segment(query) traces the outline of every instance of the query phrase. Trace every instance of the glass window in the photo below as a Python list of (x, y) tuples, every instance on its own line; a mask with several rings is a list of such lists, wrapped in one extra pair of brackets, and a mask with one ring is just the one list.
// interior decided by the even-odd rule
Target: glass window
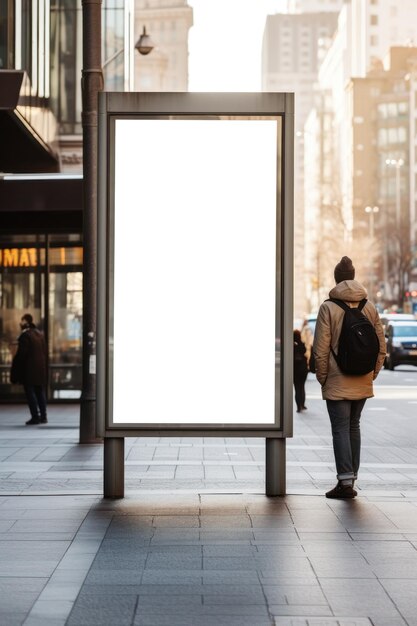
[(33, 236), (24, 238), (12, 237), (0, 237), (0, 395), (4, 398), (16, 398), (23, 397), (23, 388), (19, 385), (10, 385), (10, 368), (13, 357), (17, 349), (17, 339), (20, 333), (19, 324), (22, 316), (26, 313), (31, 313), (37, 326), (43, 330), (45, 320), (44, 297), (45, 238), (41, 236)]
[(388, 131), (388, 142), (391, 143), (397, 143), (398, 139), (398, 133), (396, 128), (389, 128)]
[(380, 104), (379, 103), (377, 109), (378, 111), (378, 116), (381, 118), (385, 119), (388, 115), (388, 109), (386, 104), (384, 103)]
[(125, 59), (124, 40), (124, 22), (125, 18), (124, 9), (124, 0), (104, 0), (102, 14), (102, 53), (105, 90), (114, 91), (124, 91), (124, 63)]
[(14, 68), (14, 48), (13, 41), (14, 19), (14, 12), (13, 3), (9, 2), (9, 0), (0, 0), (0, 69)]
[(417, 324), (411, 325), (412, 324), (405, 326), (397, 326), (393, 327), (393, 332), (394, 336), (407, 337), (416, 337), (417, 335)]
[(378, 25), (378, 15), (373, 14), (371, 15), (370, 16), (370, 24), (373, 25)]
[(51, 79), (51, 107), (58, 120), (60, 134), (81, 134), (81, 73), (82, 51), (81, 33), (82, 26), (81, 17), (81, 4), (73, 0), (54, 0), (51, 4), (51, 18), (50, 22), (51, 34), (51, 57), (50, 61), (51, 67), (50, 71)]
[(398, 105), (398, 112), (400, 115), (404, 115), (408, 113), (408, 104), (405, 102), (399, 102)]
[(21, 0), (21, 21), (20, 44), (21, 63), (19, 69), (25, 69), (32, 82), (33, 77), (32, 66), (32, 30), (33, 26), (32, 11), (32, 0)]
[(3, 398), (12, 400), (23, 398), (23, 389), (21, 385), (10, 385), (10, 368), (12, 359), (17, 347), (17, 338), (20, 332), (19, 323), (23, 313), (31, 313), (37, 327), (44, 331), (48, 347), (49, 397), (60, 398), (80, 398), (81, 388), (82, 332), (82, 249), (79, 235), (29, 235), (25, 236), (0, 236), (0, 393)]
[(397, 105), (396, 103), (390, 103), (387, 105), (388, 109), (388, 116), (391, 117), (396, 117), (398, 112)]
[(378, 132), (378, 144), (381, 146), (383, 146), (387, 144), (387, 129), (383, 128), (380, 128)]
[(398, 130), (398, 142), (400, 143), (404, 143), (407, 139), (407, 129), (404, 127), (399, 127)]

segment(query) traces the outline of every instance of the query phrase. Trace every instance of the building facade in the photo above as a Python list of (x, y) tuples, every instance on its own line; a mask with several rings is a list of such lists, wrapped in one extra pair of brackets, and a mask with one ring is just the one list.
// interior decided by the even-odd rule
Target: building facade
[(305, 300), (304, 251), (305, 226), (304, 221), (304, 124), (315, 102), (314, 88), (323, 51), (336, 29), (339, 3), (328, 3), (333, 5), (333, 11), (321, 12), (268, 15), (263, 37), (262, 60), (262, 91), (295, 92), (295, 198), (294, 202), (295, 218), (294, 265), (296, 289), (294, 303), (296, 317), (302, 317), (308, 305)]
[(193, 23), (193, 11), (186, 0), (135, 0), (135, 36), (137, 41), (145, 26), (155, 45), (153, 52), (145, 57), (136, 57), (134, 72), (134, 86), (137, 91), (188, 91), (188, 33)]
[[(402, 307), (401, 296), (405, 282), (409, 282), (409, 290), (416, 286), (412, 270), (406, 272), (399, 267), (395, 270), (395, 256), (407, 256), (385, 238), (384, 231), (392, 233), (388, 217), (394, 210), (393, 205), (408, 205), (401, 210), (406, 213), (410, 230), (405, 239), (411, 250), (415, 250), (416, 216), (414, 164), (415, 160), (415, 132), (413, 128), (415, 117), (415, 104), (412, 99), (414, 90), (414, 71), (413, 52), (409, 42), (417, 37), (416, 22), (409, 19), (411, 5), (394, 3), (389, 0), (354, 0), (343, 5), (338, 20), (338, 27), (319, 69), (317, 92), (330, 94), (330, 108), (332, 112), (332, 140), (334, 147), (332, 166), (334, 179), (338, 181), (342, 209), (341, 214), (344, 227), (344, 240), (357, 258), (363, 270), (363, 279), (370, 288), (375, 299), (380, 299), (382, 305)], [(382, 113), (376, 108), (378, 98), (403, 102), (401, 115), (391, 116), (390, 124), (399, 124), (399, 131), (387, 130), (379, 133), (376, 123)], [(371, 262), (364, 250), (369, 248), (372, 230), (374, 234), (373, 248), (378, 247), (376, 258), (380, 259), (378, 268), (377, 261)], [(306, 273), (314, 277), (314, 254), (309, 254), (306, 247)], [(369, 207), (378, 207), (378, 211), (369, 214)], [(305, 208), (306, 220), (310, 209), (306, 202)], [(407, 129), (403, 128), (405, 114), (407, 118)], [(384, 247), (388, 253), (378, 255)], [(305, 134), (306, 143), (312, 138)], [(379, 141), (387, 141), (384, 148)], [(401, 275), (397, 281), (395, 273)]]
[[(0, 401), (14, 401), (22, 398), (22, 386), (10, 384), (9, 372), (19, 333), (19, 322), (23, 313), (30, 312), (45, 335), (48, 347), (48, 398), (58, 400), (80, 398), (82, 382), (82, 358), (83, 210), (81, 95), (82, 42), (82, 0), (10, 0), (1, 3), (0, 34), (0, 205), (1, 232), (0, 237)], [(102, 0), (102, 64), (105, 90), (120, 91), (133, 89), (135, 44), (133, 0)], [(170, 51), (180, 49), (183, 54), (178, 60), (178, 88), (187, 88), (188, 51), (186, 41), (179, 42), (183, 36), (187, 40), (192, 13), (185, 3), (166, 1), (164, 17), (177, 37), (165, 41)], [(171, 77), (165, 87), (173, 87)]]

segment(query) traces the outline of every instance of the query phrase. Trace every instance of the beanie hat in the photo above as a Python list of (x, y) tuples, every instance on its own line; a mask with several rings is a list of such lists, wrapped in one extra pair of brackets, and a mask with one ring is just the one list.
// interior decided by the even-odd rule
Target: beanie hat
[(353, 280), (355, 276), (355, 269), (350, 258), (344, 255), (341, 260), (335, 267), (334, 272), (334, 277), (337, 284), (345, 280)]

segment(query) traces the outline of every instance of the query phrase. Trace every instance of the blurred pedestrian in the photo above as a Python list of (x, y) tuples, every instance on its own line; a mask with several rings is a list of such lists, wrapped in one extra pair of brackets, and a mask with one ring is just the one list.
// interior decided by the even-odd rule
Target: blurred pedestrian
[(294, 348), (294, 361), (293, 379), (295, 391), (295, 400), (297, 408), (297, 412), (301, 412), (302, 410), (306, 410), (305, 401), (305, 382), (307, 377), (308, 371), (306, 352), (306, 347), (301, 338), (301, 334), (299, 330), (294, 330), (293, 334)]
[(47, 411), (45, 389), (47, 382), (47, 369), (46, 346), (43, 333), (38, 330), (33, 322), (33, 318), (31, 314), (27, 313), (21, 318), (20, 326), (22, 331), (18, 338), (18, 348), (16, 354), (13, 358), (10, 377), (12, 383), (19, 383), (23, 385), (25, 392), (31, 416), (31, 419), (26, 422), (26, 425), (44, 424), (47, 423)]
[[(373, 304), (367, 300), (367, 290), (355, 278), (355, 269), (350, 258), (345, 255), (336, 266), (334, 272), (336, 285), (329, 293), (330, 300), (324, 301), (319, 310), (315, 332), (313, 350), (315, 361), (316, 376), (322, 388), (322, 397), (326, 402), (331, 424), (334, 452), (338, 481), (336, 486), (325, 495), (329, 498), (354, 498), (357, 494), (353, 484), (357, 478), (360, 462), (361, 435), (360, 430), (360, 417), (367, 398), (373, 397), (373, 383), (383, 364), (386, 351), (384, 334), (377, 310)], [(373, 335), (375, 354), (371, 369), (363, 374), (346, 374), (346, 366), (342, 372), (341, 358), (342, 352), (341, 348), (342, 336), (346, 336), (344, 321), (346, 315), (350, 314), (349, 319), (353, 316), (360, 320), (364, 314), (365, 318), (361, 323), (368, 327), (363, 334), (369, 331)]]

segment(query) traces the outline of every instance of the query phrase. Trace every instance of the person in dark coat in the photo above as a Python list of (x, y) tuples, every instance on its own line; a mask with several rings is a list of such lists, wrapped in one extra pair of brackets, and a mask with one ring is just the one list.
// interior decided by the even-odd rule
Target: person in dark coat
[(12, 383), (19, 383), (23, 385), (31, 415), (31, 419), (25, 425), (43, 424), (47, 423), (47, 414), (45, 388), (47, 383), (47, 361), (46, 346), (43, 333), (40, 332), (33, 323), (33, 319), (32, 315), (27, 313), (21, 319), (20, 327), (22, 331), (18, 339), (18, 348), (15, 357), (13, 358), (10, 377)]
[(295, 400), (297, 407), (297, 412), (301, 412), (302, 410), (306, 410), (305, 401), (305, 382), (307, 377), (308, 371), (306, 352), (306, 347), (301, 338), (301, 334), (299, 330), (294, 330), (294, 364), (293, 379), (295, 391)]

